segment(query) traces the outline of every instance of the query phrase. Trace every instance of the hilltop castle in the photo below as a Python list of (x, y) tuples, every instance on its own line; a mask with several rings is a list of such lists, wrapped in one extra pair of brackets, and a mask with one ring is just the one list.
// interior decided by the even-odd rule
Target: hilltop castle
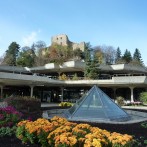
[(79, 48), (80, 50), (84, 51), (85, 46), (85, 42), (77, 43), (71, 42), (68, 38), (68, 36), (64, 34), (60, 34), (60, 35), (53, 36), (51, 39), (51, 44), (58, 44), (64, 46), (71, 46), (73, 49), (74, 50)]

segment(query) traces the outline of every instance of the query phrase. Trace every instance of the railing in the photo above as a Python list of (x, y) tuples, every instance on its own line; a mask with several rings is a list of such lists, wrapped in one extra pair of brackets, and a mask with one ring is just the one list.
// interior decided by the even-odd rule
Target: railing
[[(96, 80), (103, 80), (112, 79), (112, 77), (127, 77), (131, 76), (129, 77), (138, 76), (147, 76), (147, 74), (143, 73), (134, 73), (128, 74), (130, 73), (126, 74), (116, 74), (108, 75), (110, 74), (106, 75), (108, 74), (104, 75), (103, 74)], [(48, 77), (50, 79), (59, 80), (59, 77), (57, 76), (50, 76), (45, 74), (33, 73), (23, 73), (19, 72), (21, 73), (16, 72), (12, 72), (12, 74), (28, 75), (32, 76), (43, 77)], [(76, 80), (71, 76), (69, 76), (67, 75), (66, 79), (63, 80)], [(84, 77), (77, 77), (77, 80), (86, 80), (86, 78)], [(1, 73), (9, 73), (11, 72), (7, 72), (1, 71)]]

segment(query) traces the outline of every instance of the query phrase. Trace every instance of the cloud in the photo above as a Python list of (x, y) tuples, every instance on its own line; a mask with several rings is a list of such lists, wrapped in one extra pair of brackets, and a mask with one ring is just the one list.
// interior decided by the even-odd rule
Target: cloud
[(28, 35), (24, 37), (23, 37), (22, 41), (24, 45), (25, 46), (29, 46), (33, 44), (33, 42), (36, 42), (37, 40), (37, 36), (39, 32), (38, 31), (36, 32), (34, 31), (32, 32)]

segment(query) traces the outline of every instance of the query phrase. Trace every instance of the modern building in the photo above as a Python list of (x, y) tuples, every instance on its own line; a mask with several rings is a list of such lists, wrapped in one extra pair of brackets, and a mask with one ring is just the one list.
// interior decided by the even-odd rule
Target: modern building
[[(139, 93), (147, 90), (147, 70), (145, 67), (131, 66), (126, 64), (108, 65), (100, 65), (100, 75), (98, 80), (90, 80), (84, 78), (84, 74), (85, 62), (78, 60), (76, 61), (70, 61), (66, 62), (61, 65), (53, 63), (48, 63), (43, 66), (30, 68), (24, 67), (7, 66), (1, 65), (0, 68), (0, 78), (1, 98), (6, 97), (14, 95), (31, 96), (35, 96), (39, 98), (43, 101), (55, 102), (62, 101), (69, 101), (74, 102), (78, 99), (88, 90), (94, 85), (97, 85), (101, 89), (114, 100), (118, 96), (123, 96), (126, 100), (133, 101), (131, 102), (138, 100)], [(60, 78), (63, 74), (67, 77), (63, 79)]]

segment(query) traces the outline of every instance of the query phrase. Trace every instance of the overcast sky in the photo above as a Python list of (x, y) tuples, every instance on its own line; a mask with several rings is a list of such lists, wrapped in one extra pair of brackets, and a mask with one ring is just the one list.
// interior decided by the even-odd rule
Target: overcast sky
[(70, 40), (77, 43), (82, 41), (89, 42), (93, 46), (102, 45), (113, 46), (115, 49), (119, 46), (123, 54), (127, 48), (131, 52), (132, 56), (136, 47), (140, 50), (144, 62), (147, 66), (147, 4), (147, 0), (0, 0), (0, 57), (4, 54), (11, 42), (15, 41), (22, 47), (26, 45), (31, 46), (33, 42), (41, 40), (45, 42), (49, 46), (51, 42), (51, 37), (58, 34), (67, 34)]

